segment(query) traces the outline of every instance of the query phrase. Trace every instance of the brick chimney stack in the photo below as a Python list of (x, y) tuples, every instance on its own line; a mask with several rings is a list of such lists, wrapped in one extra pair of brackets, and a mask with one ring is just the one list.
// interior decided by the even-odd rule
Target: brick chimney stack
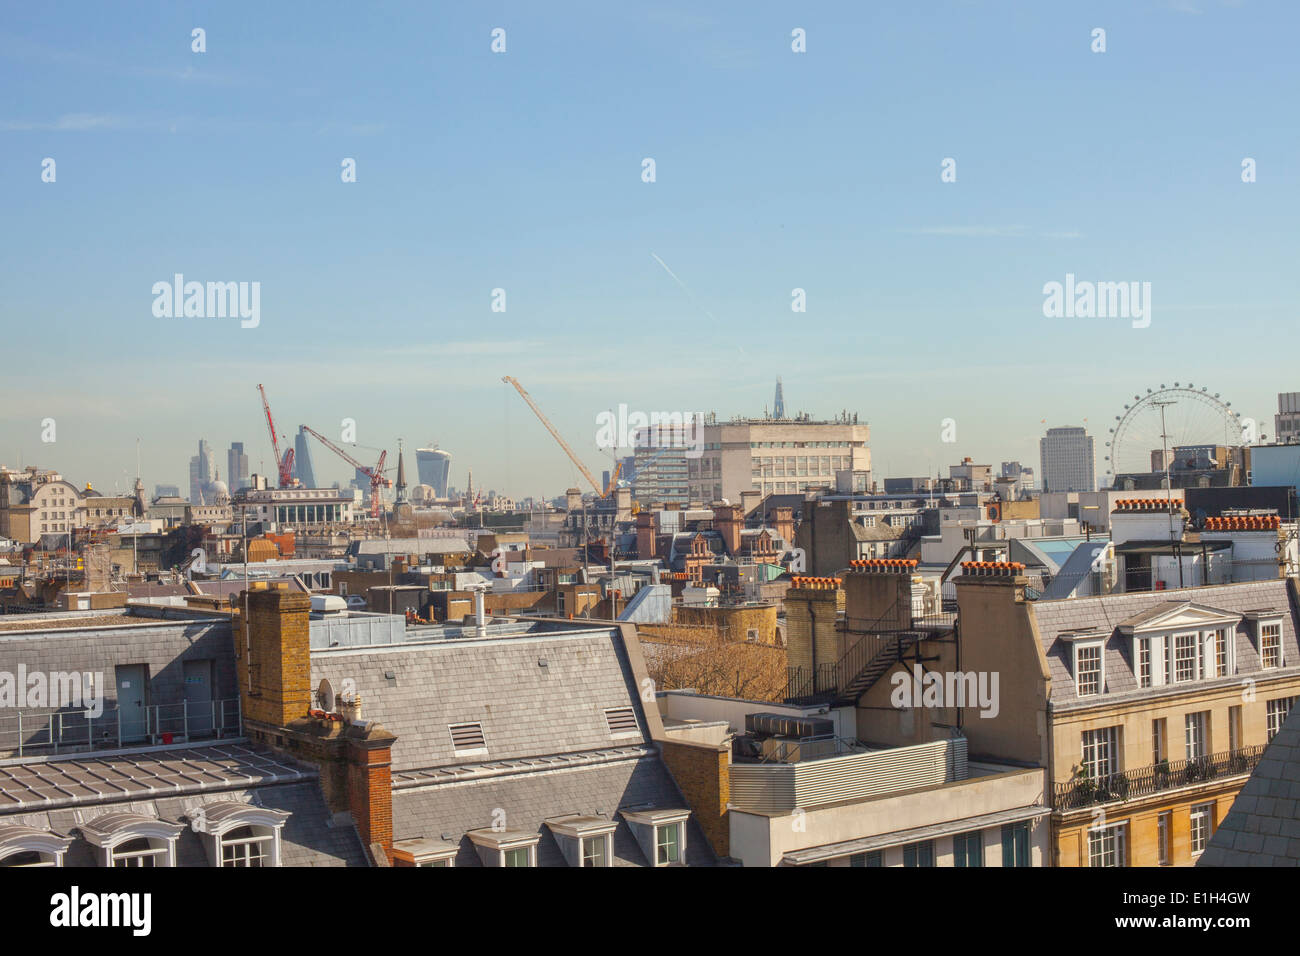
[(637, 556), (641, 559), (653, 559), (655, 555), (655, 518), (653, 514), (647, 511), (642, 511), (637, 514), (635, 519)]
[(916, 560), (896, 559), (866, 559), (852, 561), (844, 579), (846, 594), (845, 604), (846, 628), (850, 631), (872, 631), (905, 630), (913, 626), (912, 593), (913, 576), (917, 565)]
[(820, 664), (835, 664), (843, 653), (842, 642), (837, 626), (837, 613), (845, 607), (845, 593), (840, 586), (842, 579), (825, 577), (795, 577), (784, 598), (787, 623), (787, 663), (789, 668), (804, 668), (809, 673)]
[(283, 582), (268, 588), (267, 582), (256, 582), (246, 594), (248, 620), (246, 628), (242, 619), (246, 599), (241, 597), (234, 636), (242, 711), (244, 722), (279, 728), (308, 713), (311, 703), (309, 637), (310, 597), (305, 593), (289, 591)]
[(244, 733), (252, 741), (299, 760), (310, 762), (320, 768), (320, 784), (330, 810), (350, 813), (367, 848), (379, 846), (386, 856), (392, 848), (391, 749), (397, 738), (374, 721), (350, 722), (312, 709), (310, 674), (310, 596), (288, 590), (286, 584), (257, 582), (239, 598), (241, 616), (247, 598), (248, 628), (237, 616), (234, 628)]
[(713, 524), (715, 529), (721, 534), (728, 554), (734, 557), (739, 552), (743, 522), (743, 518), (740, 507), (736, 505), (727, 504), (715, 506)]
[(794, 541), (794, 532), (793, 509), (789, 507), (778, 507), (773, 509), (771, 523), (772, 527), (776, 534), (782, 538), (788, 547), (793, 547)]

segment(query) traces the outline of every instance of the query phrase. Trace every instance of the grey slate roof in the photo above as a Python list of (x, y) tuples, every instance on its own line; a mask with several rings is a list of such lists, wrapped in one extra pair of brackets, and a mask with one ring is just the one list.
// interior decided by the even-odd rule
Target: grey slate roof
[(281, 835), (283, 866), (366, 866), (369, 860), (350, 817), (336, 818), (326, 805), (315, 768), (239, 744), (222, 745), (109, 755), (85, 755), (70, 759), (32, 761), (0, 767), (0, 826), (15, 824), (74, 838), (65, 858), (65, 866), (99, 866), (97, 851), (80, 832), (81, 826), (105, 815), (126, 812), (186, 825), (177, 842), (177, 863), (181, 866), (211, 866), (198, 835), (189, 828), (188, 815), (215, 801), (235, 801), (290, 812)]
[(1293, 709), (1239, 794), (1196, 864), (1203, 867), (1230, 866), (1300, 866), (1300, 706)]
[[(338, 693), (350, 679), (362, 700), (363, 718), (378, 721), (398, 738), (392, 749), (394, 840), (444, 839), (459, 845), (457, 865), (481, 865), (467, 832), (494, 825), (493, 810), (504, 810), (508, 829), (539, 833), (538, 866), (566, 866), (560, 847), (544, 825), (546, 819), (576, 814), (613, 816), (619, 808), (689, 809), (654, 746), (629, 656), (618, 628), (596, 626), (589, 629), (548, 630), (510, 637), (439, 639), (380, 647), (317, 650), (312, 653), (312, 684), (326, 677)], [(626, 823), (620, 821), (614, 835), (614, 865), (649, 865)], [(456, 752), (448, 725), (480, 722), (485, 748)], [(694, 820), (688, 823), (687, 864), (712, 864), (714, 855)], [(604, 710), (630, 707), (636, 719), (636, 731), (614, 736)]]
[[(1148, 618), (1187, 602), (1227, 612), (1240, 620), (1235, 632), (1236, 674), (1222, 679), (1232, 684), (1244, 676), (1293, 676), (1300, 668), (1300, 646), (1297, 642), (1297, 623), (1286, 580), (1280, 579), (1203, 587), (1050, 601), (1044, 600), (1028, 603), (1036, 621), (1052, 680), (1051, 699), (1054, 706), (1096, 702), (1122, 694), (1143, 691), (1138, 687), (1132, 661), (1131, 642), (1117, 631), (1119, 626)], [(1068, 632), (1096, 628), (1109, 635), (1104, 650), (1106, 689), (1102, 697), (1077, 698), (1072, 671), (1071, 643), (1061, 637)], [(1284, 669), (1263, 670), (1252, 638), (1253, 626), (1245, 620), (1246, 612), (1272, 608), (1281, 615)]]
[[(464, 834), (471, 830), (493, 826), (495, 810), (505, 811), (503, 823), (508, 829), (540, 833), (536, 862), (539, 867), (568, 865), (545, 820), (575, 814), (602, 817), (619, 822), (614, 834), (612, 866), (650, 866), (627, 824), (616, 814), (617, 809), (643, 806), (686, 809), (686, 805), (663, 763), (654, 754), (574, 769), (549, 770), (491, 778), (469, 784), (448, 784), (393, 791), (394, 840), (422, 837), (438, 840), (446, 833), (450, 842), (460, 844), (455, 866), (482, 866), (476, 848)], [(688, 824), (686, 863), (693, 866), (710, 865), (715, 861), (706, 839), (692, 817)]]
[[(351, 679), (363, 702), (363, 717), (376, 720), (399, 738), (393, 748), (393, 771), (589, 750), (645, 743), (646, 723), (622, 641), (607, 630), (579, 634), (547, 633), (504, 639), (474, 639), (435, 641), (369, 648), (312, 652), (312, 687), (325, 677), (339, 693)], [(448, 725), (481, 721), (487, 751), (486, 755), (456, 756)], [(603, 709), (635, 706), (640, 733), (631, 737), (612, 737)]]
[[(337, 823), (326, 805), (318, 783), (313, 781), (222, 792), (203, 797), (166, 798), (130, 805), (133, 811), (186, 826), (177, 840), (177, 866), (211, 866), (199, 835), (193, 832), (186, 817), (205, 802), (220, 800), (235, 800), (290, 813), (281, 834), (281, 865), (286, 866), (368, 866), (369, 862), (357, 832), (349, 817)], [(117, 807), (54, 811), (44, 814), (26, 816), (32, 826), (75, 837), (65, 857), (65, 866), (100, 866), (97, 850), (77, 831), (80, 824)]]

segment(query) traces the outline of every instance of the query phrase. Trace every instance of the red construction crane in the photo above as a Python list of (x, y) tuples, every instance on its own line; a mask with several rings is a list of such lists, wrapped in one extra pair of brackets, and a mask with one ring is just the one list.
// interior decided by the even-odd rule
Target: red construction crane
[(348, 453), (321, 434), (308, 426), (302, 424), (301, 429), (314, 437), (332, 451), (369, 478), (371, 487), (371, 518), (378, 518), (380, 511), (380, 487), (390, 487), (393, 483), (383, 475), (386, 451), (381, 451), (378, 461), (373, 468), (363, 465)]
[(293, 482), (292, 474), (294, 461), (294, 451), (292, 447), (287, 448), (282, 458), (279, 447), (279, 442), (270, 408), (262, 384), (257, 385), (261, 398), (273, 447), (273, 451), (278, 471), (278, 487), (283, 488), (290, 487)]

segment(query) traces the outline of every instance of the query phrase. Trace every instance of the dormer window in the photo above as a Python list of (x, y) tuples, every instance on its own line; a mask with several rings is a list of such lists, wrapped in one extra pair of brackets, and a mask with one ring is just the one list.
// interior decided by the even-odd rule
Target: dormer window
[(622, 815), (632, 831), (647, 859), (656, 867), (682, 864), (685, 860), (687, 832), (686, 823), (690, 814), (688, 810), (670, 809), (623, 811)]
[(583, 867), (610, 867), (613, 854), (612, 841), (617, 822), (597, 816), (571, 815), (546, 821), (546, 825), (551, 832), (570, 866)]
[(394, 867), (454, 867), (458, 846), (453, 843), (430, 839), (419, 838), (398, 841), (393, 844), (392, 858)]
[(682, 843), (681, 831), (682, 823), (659, 824), (656, 828), (656, 866), (679, 863)]
[(1233, 613), (1202, 605), (1172, 602), (1138, 614), (1119, 625), (1119, 632), (1131, 638), (1133, 669), (1137, 684), (1141, 689), (1227, 677), (1236, 673), (1235, 636), (1239, 618)]
[(176, 867), (176, 841), (185, 826), (129, 812), (116, 812), (101, 815), (80, 828), (85, 839), (100, 850), (100, 865), (108, 867)]
[(470, 831), (466, 834), (476, 848), (482, 863), (485, 867), (537, 867), (536, 851), (540, 837), (539, 833), (513, 830), (496, 830), (487, 828)]
[(219, 867), (279, 867), (281, 863), (281, 830), (290, 813), (229, 801), (217, 801), (202, 807), (191, 820), (191, 829), (202, 836), (211, 865)]
[(1259, 626), (1260, 630), (1259, 648), (1262, 667), (1267, 669), (1280, 668), (1282, 664), (1281, 622), (1275, 622), (1267, 623), (1261, 622)]
[(1104, 674), (1104, 648), (1105, 642), (1103, 638), (1092, 638), (1085, 640), (1076, 640), (1073, 645), (1074, 657), (1074, 672), (1077, 696), (1081, 697), (1099, 695), (1105, 687)]
[(72, 841), (70, 837), (63, 837), (47, 831), (20, 825), (0, 825), (0, 868), (53, 867), (62, 867), (64, 855)]

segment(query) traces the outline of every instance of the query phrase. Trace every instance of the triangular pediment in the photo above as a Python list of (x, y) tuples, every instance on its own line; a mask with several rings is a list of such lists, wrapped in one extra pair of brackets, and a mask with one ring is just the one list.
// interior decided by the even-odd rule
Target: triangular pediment
[(1161, 632), (1182, 629), (1197, 630), (1236, 624), (1242, 616), (1237, 612), (1189, 601), (1171, 601), (1160, 604), (1120, 622), (1118, 626), (1120, 630), (1131, 633)]

